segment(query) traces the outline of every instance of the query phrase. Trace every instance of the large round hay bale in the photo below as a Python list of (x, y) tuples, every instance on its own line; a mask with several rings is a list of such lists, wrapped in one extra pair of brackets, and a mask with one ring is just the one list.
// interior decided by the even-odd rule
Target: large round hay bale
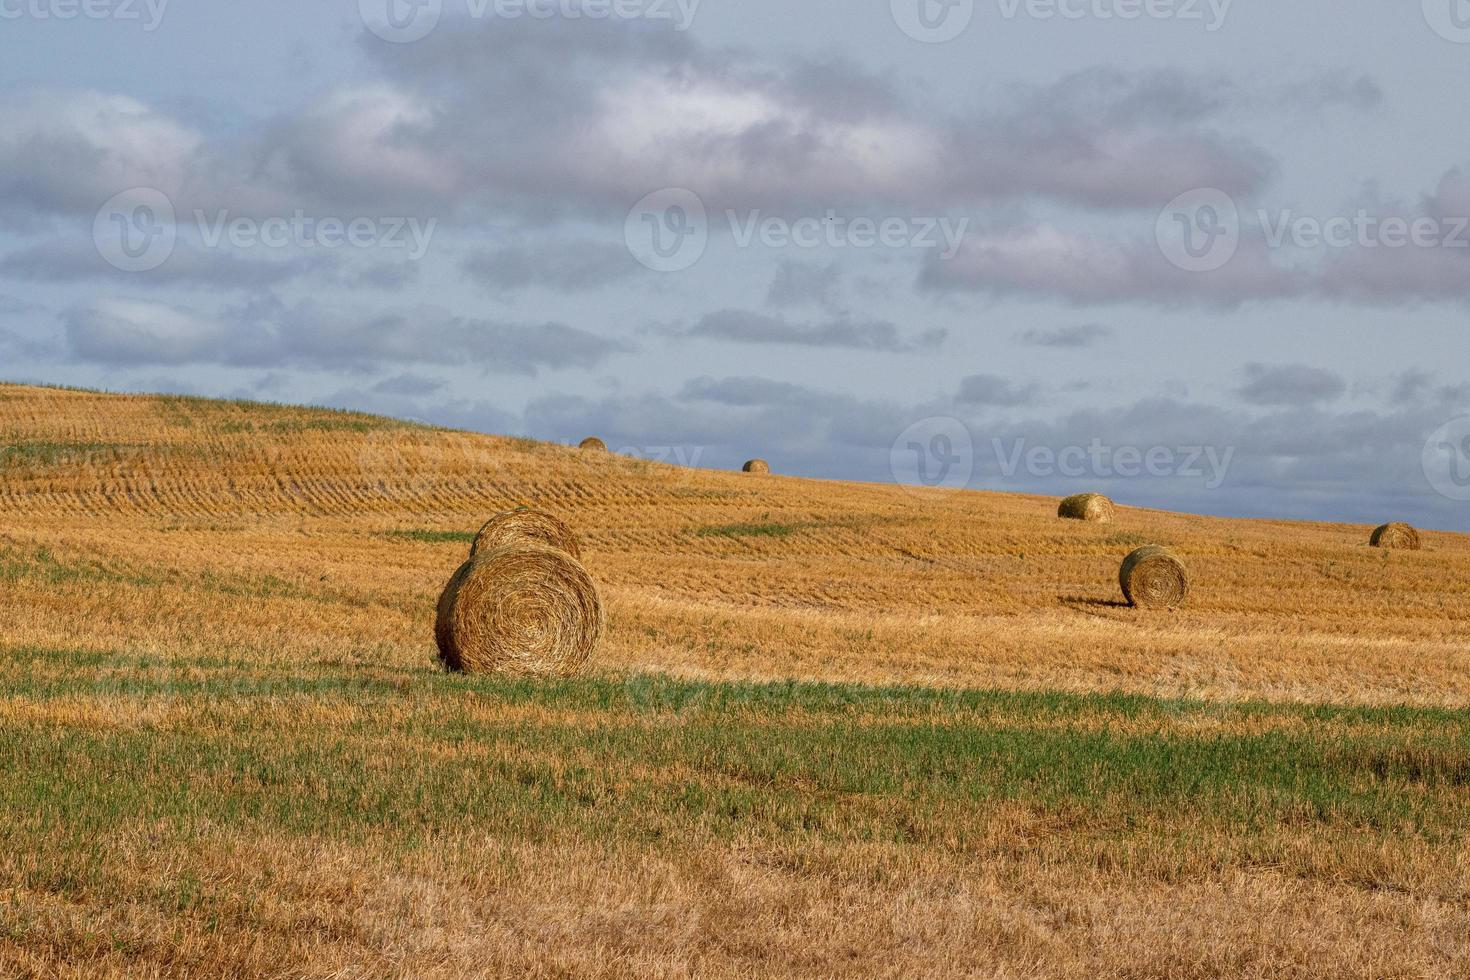
[(579, 449), (584, 450), (600, 452), (607, 452), (607, 445), (603, 440), (597, 437), (589, 437), (579, 442)]
[(490, 519), (477, 534), (470, 552), (472, 556), (482, 551), (490, 551), (527, 544), (540, 545), (563, 551), (577, 559), (581, 558), (579, 541), (571, 528), (553, 515), (523, 507), (501, 513)]
[(1380, 526), (1373, 531), (1370, 540), (1370, 546), (1386, 549), (1420, 550), (1422, 546), (1421, 538), (1417, 529), (1406, 523), (1394, 522)]
[(600, 597), (592, 579), (580, 563), (562, 551), (530, 545), (479, 553), (464, 564), (449, 581), (438, 603), (435, 635), (441, 660), (449, 669), (469, 673), (492, 673), (549, 677), (574, 675), (586, 665), (602, 635), (604, 620)]
[(1183, 602), (1189, 590), (1189, 577), (1186, 567), (1179, 557), (1167, 549), (1159, 546), (1146, 546), (1135, 551), (1126, 557), (1121, 566), (1119, 576), (1123, 594), (1131, 605), (1142, 608), (1155, 607), (1174, 608)]
[(1115, 516), (1115, 505), (1111, 499), (1101, 494), (1093, 493), (1084, 493), (1066, 497), (1060, 504), (1058, 514), (1059, 518), (1101, 523), (1111, 523)]
[(746, 473), (757, 474), (769, 474), (771, 469), (767, 461), (760, 459), (751, 459), (743, 464), (742, 471)]

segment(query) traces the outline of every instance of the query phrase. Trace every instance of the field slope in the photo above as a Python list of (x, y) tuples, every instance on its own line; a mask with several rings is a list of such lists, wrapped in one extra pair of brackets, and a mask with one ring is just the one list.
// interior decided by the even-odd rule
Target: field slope
[[(0, 976), (812, 975), (1447, 976), (1470, 971), (1470, 537), (1432, 532), (1419, 554), (1370, 550), (1365, 526), (1213, 519), (1124, 508), (1108, 527), (1057, 521), (1054, 500), (1019, 495), (914, 493), (900, 488), (685, 470), (539, 443), (446, 431), (349, 413), (167, 397), (134, 397), (0, 385)], [(447, 676), (435, 668), (432, 603), (486, 516), (518, 503), (544, 507), (574, 524), (607, 601), (610, 631), (589, 678), (550, 684)], [(1184, 611), (1141, 613), (1121, 606), (1115, 575), (1120, 557), (1141, 543), (1169, 543), (1189, 558), (1196, 589)]]

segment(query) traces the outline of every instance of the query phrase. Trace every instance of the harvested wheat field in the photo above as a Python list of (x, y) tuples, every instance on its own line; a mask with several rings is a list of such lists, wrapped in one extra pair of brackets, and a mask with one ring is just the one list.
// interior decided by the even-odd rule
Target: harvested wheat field
[[(1470, 537), (1424, 531), (1421, 551), (1372, 548), (1366, 526), (1213, 519), (1119, 507), (1111, 524), (1059, 521), (1054, 498), (937, 492), (681, 469), (547, 444), (446, 431), (353, 414), (259, 405), (0, 386), (0, 890), (0, 975), (85, 977), (840, 976), (1470, 976)], [(606, 631), (583, 677), (543, 680), (444, 673), (434, 643), (436, 600), (487, 518), (524, 505), (565, 520), (601, 593)], [(1119, 588), (1119, 562), (1143, 545), (1165, 546), (1188, 563), (1189, 596), (1178, 609), (1129, 609)]]

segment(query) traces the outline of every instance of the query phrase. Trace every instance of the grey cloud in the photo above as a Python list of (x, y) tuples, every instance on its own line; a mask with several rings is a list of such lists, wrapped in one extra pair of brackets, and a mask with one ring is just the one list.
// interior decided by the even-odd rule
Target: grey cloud
[(421, 397), (434, 394), (445, 388), (445, 382), (441, 380), (408, 373), (403, 373), (381, 380), (372, 386), (372, 392), (385, 395), (408, 397)]
[(181, 186), (204, 141), (201, 133), (129, 96), (86, 91), (21, 90), (9, 93), (0, 110), (0, 202), (18, 214), (93, 213), (113, 195), (131, 187), (154, 187), (168, 192)]
[(1470, 248), (1422, 247), (1385, 248), (1377, 247), (1337, 250), (1318, 266), (1312, 285), (1313, 292), (1327, 298), (1370, 306), (1405, 305), (1435, 301), (1470, 302)]
[(326, 254), (293, 256), (276, 259), (253, 259), (225, 249), (210, 249), (179, 245), (162, 265), (146, 272), (124, 272), (108, 264), (90, 243), (49, 242), (5, 255), (0, 261), (0, 275), (18, 280), (42, 282), (76, 282), (92, 280), (110, 280), (136, 284), (199, 285), (231, 289), (258, 289), (313, 275), (334, 276), (341, 263), (336, 256)]
[(385, 261), (371, 264), (355, 272), (350, 280), (353, 285), (381, 290), (387, 292), (398, 292), (417, 282), (419, 278), (420, 267), (418, 263), (409, 261)]
[(56, 344), (49, 339), (39, 340), (16, 332), (0, 329), (0, 350), (12, 357), (34, 360), (51, 360), (56, 358), (59, 352)]
[(986, 116), (954, 133), (955, 164), (963, 161), (964, 185), (992, 196), (1044, 195), (1097, 207), (1149, 207), (1187, 189), (1212, 186), (1233, 194), (1247, 194), (1261, 187), (1276, 167), (1266, 153), (1243, 140), (1220, 137), (1207, 124), (1223, 110), (1248, 96), (1225, 79), (1170, 70), (1149, 73), (1097, 68), (1075, 73), (1047, 86), (1015, 87), (1007, 111)]
[(13, 316), (41, 310), (42, 308), (37, 305), (7, 294), (0, 294), (0, 315)]
[(1018, 385), (1005, 378), (995, 375), (982, 374), (963, 378), (956, 400), (962, 404), (986, 406), (1013, 407), (1033, 404), (1037, 399), (1039, 388), (1037, 384)]
[[(321, 92), (290, 112), (239, 133), (205, 133), (129, 97), (84, 92), (23, 94), (0, 114), (0, 209), (21, 207), (44, 213), (90, 213), (120, 188), (151, 186), (171, 195), (179, 212), (228, 206), (239, 214), (282, 214), (296, 207), (476, 221), (507, 208), (543, 219), (565, 216), (619, 218), (645, 193), (667, 185), (693, 187), (711, 207), (802, 209), (862, 203), (933, 210), (1041, 196), (1101, 208), (1151, 206), (1161, 192), (1208, 186), (1246, 195), (1262, 186), (1275, 165), (1261, 148), (1217, 132), (1229, 106), (1250, 103), (1254, 92), (1211, 75), (1093, 69), (1044, 85), (1014, 85), (976, 107), (940, 114), (924, 93), (849, 61), (765, 55), (748, 49), (705, 47), (687, 33), (614, 30), (593, 22), (448, 18), (431, 36), (413, 45), (363, 44), (373, 75)], [(487, 98), (485, 93), (512, 92), (516, 99)]]
[(901, 352), (933, 348), (942, 343), (946, 335), (944, 330), (929, 330), (911, 339), (902, 336), (896, 325), (887, 321), (840, 318), (818, 323), (791, 323), (780, 317), (740, 310), (726, 310), (705, 315), (687, 331), (686, 336), (745, 343), (827, 347), (886, 352)]
[(825, 402), (828, 397), (808, 387), (755, 377), (712, 378), (708, 376), (689, 380), (679, 392), (678, 399), (686, 401), (699, 401), (737, 407), (777, 407), (810, 406), (815, 402)]
[(1298, 364), (1273, 366), (1253, 362), (1245, 367), (1246, 383), (1236, 391), (1241, 398), (1252, 404), (1266, 406), (1306, 406), (1339, 398), (1347, 391), (1346, 382), (1338, 375), (1322, 369)]
[[(693, 187), (713, 207), (801, 209), (859, 204), (934, 209), (1043, 197), (1101, 208), (1150, 207), (1184, 189), (1207, 186), (1246, 196), (1262, 187), (1276, 166), (1261, 147), (1220, 132), (1232, 108), (1259, 114), (1289, 103), (1371, 105), (1376, 90), (1370, 79), (1324, 74), (1276, 91), (1205, 73), (1089, 69), (1046, 84), (1011, 84), (970, 107), (941, 113), (927, 93), (854, 62), (704, 46), (688, 33), (617, 30), (591, 21), (447, 18), (432, 35), (412, 45), (386, 45), (362, 34), (368, 74), (310, 97), (299, 107), (241, 131), (206, 132), (130, 97), (91, 92), (21, 92), (0, 114), (0, 212), (91, 213), (117, 190), (145, 185), (169, 193), (178, 209), (229, 207), (239, 214), (283, 214), (298, 206), (351, 213), (481, 221), (508, 208), (545, 220), (563, 216), (619, 219), (646, 192), (669, 185)], [(515, 99), (485, 97), (513, 90)]]
[[(691, 380), (672, 398), (653, 394), (595, 399), (561, 394), (536, 400), (526, 409), (525, 430), (534, 436), (572, 439), (593, 431), (628, 445), (677, 444), (706, 447), (706, 465), (734, 465), (753, 452), (789, 463), (803, 474), (888, 482), (893, 479), (889, 458), (894, 441), (910, 424), (937, 414), (967, 419), (973, 438), (974, 488), (1056, 494), (1099, 489), (1128, 504), (1192, 512), (1302, 519), (1332, 518), (1378, 524), (1390, 513), (1432, 528), (1463, 524), (1462, 506), (1433, 494), (1419, 465), (1426, 435), (1462, 411), (1447, 403), (1390, 411), (1327, 411), (1321, 405), (1295, 404), (1244, 410), (1171, 397), (1157, 397), (1049, 417), (1018, 415), (974, 419), (961, 404), (892, 405), (768, 378), (703, 378)], [(1193, 454), (1199, 475), (1122, 477), (1091, 472), (1080, 478), (1006, 470), (1006, 458), (1018, 446), (1057, 453), (1071, 446), (1085, 449), (1094, 443), (1115, 449), (1168, 449), (1180, 465)], [(1225, 464), (1224, 482), (1212, 490), (1207, 485), (1215, 474), (1207, 450), (1217, 466)]]
[(825, 265), (786, 260), (779, 263), (772, 282), (768, 290), (766, 302), (768, 306), (783, 308), (807, 305), (816, 306), (831, 311), (838, 307), (838, 294), (841, 278), (841, 272), (836, 262)]
[(66, 311), (62, 315), (65, 334), (73, 355), (80, 360), (120, 365), (175, 365), (218, 358), (233, 341), (229, 325), (222, 321), (198, 316), (184, 308), (133, 300), (101, 300), (89, 306)]
[(1330, 300), (1368, 306), (1409, 306), (1424, 302), (1470, 302), (1470, 249), (1443, 247), (1352, 247), (1316, 249), (1318, 255), (1298, 263), (1278, 262), (1262, 233), (1245, 228), (1235, 254), (1223, 267), (1205, 272), (1186, 271), (1171, 264), (1153, 240), (1106, 238), (1077, 234), (1049, 225), (1033, 225), (969, 235), (951, 260), (929, 256), (917, 279), (922, 288), (937, 291), (975, 291), (1001, 296), (1022, 295), (1050, 297), (1077, 304), (1147, 303), (1166, 307), (1195, 306), (1231, 309), (1245, 303), (1287, 299)]
[(1470, 217), (1470, 174), (1465, 167), (1457, 166), (1447, 171), (1441, 178), (1434, 192), (1427, 197), (1425, 209), (1428, 214), (1442, 218), (1461, 218)]
[(1375, 79), (1368, 75), (1342, 71), (1336, 71), (1305, 79), (1266, 88), (1252, 109), (1268, 111), (1284, 106), (1292, 106), (1313, 112), (1335, 107), (1366, 111), (1378, 108), (1383, 102), (1383, 91)]
[(1079, 349), (1094, 346), (1112, 337), (1114, 332), (1109, 328), (1098, 324), (1089, 323), (1051, 328), (1030, 328), (1018, 334), (1016, 338), (1019, 343), (1030, 346), (1069, 349)]
[[(1238, 93), (1217, 78), (1176, 73), (1086, 72), (1046, 86), (1014, 86), (988, 107), (941, 116), (926, 107), (921, 94), (846, 61), (762, 58), (747, 50), (705, 48), (689, 35), (591, 30), (603, 26), (564, 20), (558, 23), (455, 24), (414, 45), (369, 45), (366, 49), (401, 92), (435, 103), (437, 113), (407, 128), (419, 146), (434, 147), (436, 171), (458, 175), (462, 190), (506, 194), (551, 212), (574, 205), (621, 210), (652, 189), (673, 185), (693, 187), (712, 207), (802, 208), (825, 202), (871, 201), (931, 206), (1043, 195), (1105, 208), (1151, 204), (1161, 189), (1209, 186), (1242, 193), (1258, 188), (1273, 166), (1258, 147), (1215, 134), (1212, 122)], [(515, 90), (523, 99), (487, 101), (481, 93)]]
[(1433, 375), (1428, 372), (1412, 369), (1401, 374), (1395, 381), (1390, 398), (1394, 405), (1404, 405), (1420, 401), (1425, 397), (1433, 381)]
[(535, 375), (542, 370), (590, 368), (627, 349), (623, 344), (564, 324), (517, 324), (456, 316), (440, 308), (423, 306), (404, 311), (358, 317), (307, 302), (290, 307), (267, 297), (210, 317), (179, 307), (144, 301), (105, 299), (64, 314), (65, 331), (74, 356), (80, 360), (119, 364), (164, 364), (207, 363), (241, 366), (312, 366), (330, 369), (370, 370), (389, 363), (472, 365), (493, 373)]
[(513, 246), (478, 251), (466, 257), (461, 264), (462, 271), (473, 281), (490, 289), (507, 291), (539, 286), (566, 292), (592, 291), (635, 274), (639, 268), (625, 246), (591, 241), (565, 241), (531, 247)]
[(1033, 295), (1053, 297), (1078, 304), (1152, 303), (1166, 306), (1199, 305), (1232, 308), (1244, 302), (1301, 295), (1308, 286), (1303, 273), (1274, 266), (1263, 242), (1247, 238), (1228, 265), (1209, 273), (1189, 273), (1170, 264), (1154, 241), (1121, 241), (1076, 235), (1046, 224), (970, 236), (952, 259), (931, 258), (923, 267), (918, 281), (923, 288), (941, 291), (965, 290), (1004, 295)]

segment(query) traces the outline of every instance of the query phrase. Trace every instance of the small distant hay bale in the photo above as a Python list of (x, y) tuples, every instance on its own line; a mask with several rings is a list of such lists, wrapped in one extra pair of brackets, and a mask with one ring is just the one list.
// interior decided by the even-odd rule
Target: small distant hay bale
[(1067, 497), (1061, 501), (1058, 512), (1059, 518), (1101, 523), (1110, 523), (1115, 519), (1115, 503), (1109, 498), (1099, 493), (1084, 493)]
[(760, 459), (751, 459), (743, 464), (742, 471), (746, 473), (757, 474), (770, 474), (771, 470), (770, 466), (767, 461)]
[(478, 533), (472, 545), (470, 555), (528, 544), (543, 546), (562, 551), (579, 560), (581, 556), (579, 539), (569, 526), (554, 516), (528, 508), (523, 507), (498, 514), (487, 522)]
[(1421, 550), (1422, 544), (1420, 535), (1416, 528), (1406, 523), (1392, 522), (1376, 528), (1372, 533), (1370, 540), (1370, 546), (1387, 549), (1410, 550)]
[(601, 439), (595, 436), (583, 439), (579, 445), (579, 449), (588, 451), (603, 452), (607, 452), (607, 444)]
[(1131, 605), (1141, 608), (1172, 608), (1182, 604), (1189, 590), (1189, 576), (1183, 561), (1168, 549), (1158, 546), (1146, 546), (1135, 551), (1126, 557), (1121, 566), (1119, 576), (1123, 594)]
[(468, 673), (548, 677), (570, 677), (585, 667), (603, 634), (604, 618), (602, 603), (592, 578), (578, 561), (560, 550), (527, 545), (479, 553), (464, 564), (449, 581), (438, 603), (435, 634), (441, 661), (451, 670)]

